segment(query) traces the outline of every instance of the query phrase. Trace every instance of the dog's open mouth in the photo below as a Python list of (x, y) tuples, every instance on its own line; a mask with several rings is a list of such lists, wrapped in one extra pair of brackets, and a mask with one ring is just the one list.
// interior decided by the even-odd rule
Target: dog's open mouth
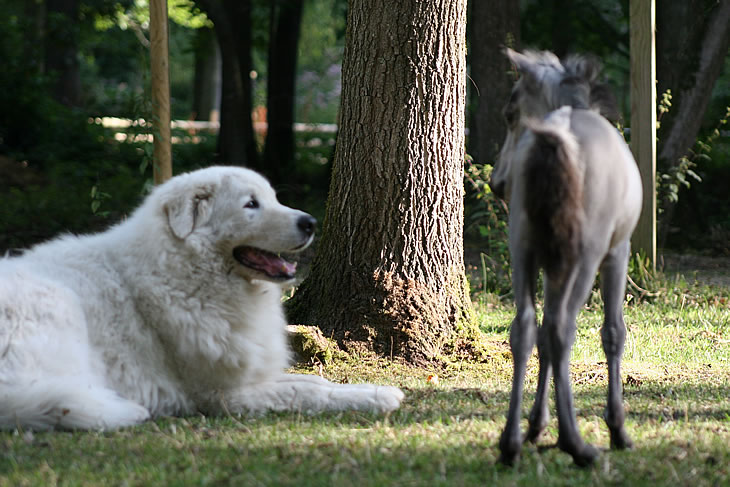
[(233, 257), (241, 264), (247, 267), (262, 273), (272, 279), (281, 280), (288, 280), (294, 278), (297, 264), (286, 260), (274, 253), (247, 246), (240, 246), (233, 249)]

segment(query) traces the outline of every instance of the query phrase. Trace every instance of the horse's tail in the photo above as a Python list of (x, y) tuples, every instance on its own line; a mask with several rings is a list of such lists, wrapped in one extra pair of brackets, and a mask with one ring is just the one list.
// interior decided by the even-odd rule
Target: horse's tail
[(583, 199), (583, 172), (578, 159), (579, 149), (577, 140), (570, 131), (571, 107), (566, 106), (551, 113), (542, 121), (531, 120), (526, 123), (527, 127), (533, 134), (534, 140), (527, 154), (524, 167), (525, 187), (525, 205), (530, 227), (532, 247), (536, 251), (539, 262), (548, 275), (560, 278), (573, 266), (580, 250), (582, 225), (584, 220)]

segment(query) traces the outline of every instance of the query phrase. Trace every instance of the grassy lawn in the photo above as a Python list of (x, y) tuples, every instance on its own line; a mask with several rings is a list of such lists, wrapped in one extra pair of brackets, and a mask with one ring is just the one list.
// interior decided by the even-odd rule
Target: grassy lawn
[[(666, 485), (717, 486), (730, 485), (730, 313), (727, 289), (696, 289), (685, 286), (666, 293), (653, 301), (627, 306), (628, 335), (624, 372), (627, 429), (636, 443), (633, 451), (604, 453), (592, 468), (582, 470), (573, 466), (571, 457), (548, 446), (557, 440), (557, 425), (554, 418), (538, 446), (526, 446), (520, 463), (511, 469), (496, 465), (498, 436), (504, 423), (511, 378), (511, 357), (507, 343), (512, 310), (508, 304), (476, 303), (489, 356), (479, 364), (455, 357), (449, 363), (429, 369), (414, 368), (395, 361), (363, 356), (325, 365), (320, 371), (328, 379), (345, 382), (367, 381), (400, 385), (408, 396), (401, 409), (387, 416), (357, 413), (327, 414), (313, 417), (296, 414), (274, 414), (259, 418), (167, 418), (118, 432), (0, 433), (0, 486), (45, 485), (374, 485)], [(593, 303), (582, 313), (573, 358), (574, 387), (579, 424), (585, 439), (605, 449), (609, 445), (608, 433), (602, 419), (607, 379), (599, 332), (602, 316), (599, 305)], [(530, 407), (537, 373), (534, 356), (528, 370), (526, 407)], [(297, 372), (320, 373), (319, 367), (299, 366)], [(439, 381), (427, 380), (433, 374)]]

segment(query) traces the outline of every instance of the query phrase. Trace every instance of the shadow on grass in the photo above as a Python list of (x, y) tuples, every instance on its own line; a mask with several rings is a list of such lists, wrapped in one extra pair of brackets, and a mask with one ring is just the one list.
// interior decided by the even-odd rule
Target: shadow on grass
[[(496, 465), (497, 445), (508, 403), (508, 390), (480, 388), (415, 388), (407, 391), (407, 398), (401, 409), (388, 415), (347, 412), (309, 416), (290, 413), (276, 413), (257, 418), (222, 417), (161, 418), (154, 422), (117, 432), (0, 433), (0, 485), (205, 485), (539, 485), (599, 485), (603, 484), (660, 485), (728, 485), (730, 481), (730, 395), (727, 384), (646, 382), (626, 389), (630, 433), (637, 444), (632, 452), (604, 452), (593, 469), (575, 469), (569, 456), (557, 450), (526, 445), (520, 463), (512, 469)], [(605, 403), (605, 383), (576, 385), (575, 402), (586, 438), (601, 447), (607, 447), (607, 432), (601, 417)], [(541, 446), (555, 440), (556, 421), (552, 420)], [(533, 394), (525, 396), (524, 413), (532, 404)]]
[[(447, 428), (414, 430), (396, 422), (389, 427), (358, 428), (360, 421), (337, 421), (334, 426), (320, 420), (289, 424), (284, 417), (281, 425), (262, 424), (260, 432), (254, 424), (239, 430), (226, 421), (190, 423), (190, 429), (180, 426), (177, 434), (151, 434), (144, 427), (130, 435), (86, 433), (63, 438), (58, 435), (38, 435), (32, 444), (25, 442), (0, 454), (0, 484), (7, 485), (328, 485), (638, 485), (728, 485), (730, 457), (725, 442), (706, 437), (666, 435), (637, 442), (637, 449), (625, 452), (604, 452), (593, 468), (577, 469), (569, 456), (555, 449), (543, 450), (527, 444), (518, 465), (509, 468), (497, 464), (496, 432), (489, 428), (466, 432)], [(325, 430), (312, 430), (311, 426), (323, 426)]]
[[(704, 421), (709, 420), (730, 422), (730, 384), (704, 384), (670, 383), (666, 384), (644, 383), (644, 385), (625, 388), (624, 395), (628, 417), (636, 421), (678, 419), (693, 421)], [(509, 390), (489, 391), (477, 388), (458, 388), (454, 389), (424, 389), (406, 390), (406, 401), (402, 409), (393, 413), (392, 420), (402, 420), (407, 423), (443, 421), (445, 417), (452, 416), (461, 418), (478, 417), (499, 421), (503, 420), (508, 407)], [(605, 384), (575, 386), (574, 394), (575, 404), (580, 416), (595, 416), (602, 417), (606, 402), (607, 388)], [(527, 390), (523, 400), (523, 413), (527, 412), (534, 402), (534, 391)]]

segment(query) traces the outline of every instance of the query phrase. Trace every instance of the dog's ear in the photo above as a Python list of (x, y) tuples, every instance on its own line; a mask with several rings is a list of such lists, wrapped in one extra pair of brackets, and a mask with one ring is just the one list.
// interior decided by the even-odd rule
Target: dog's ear
[(173, 234), (180, 239), (184, 239), (193, 232), (196, 228), (207, 220), (210, 214), (212, 199), (212, 188), (199, 188), (196, 192), (179, 195), (169, 200), (164, 206), (165, 212), (168, 219), (168, 224)]

